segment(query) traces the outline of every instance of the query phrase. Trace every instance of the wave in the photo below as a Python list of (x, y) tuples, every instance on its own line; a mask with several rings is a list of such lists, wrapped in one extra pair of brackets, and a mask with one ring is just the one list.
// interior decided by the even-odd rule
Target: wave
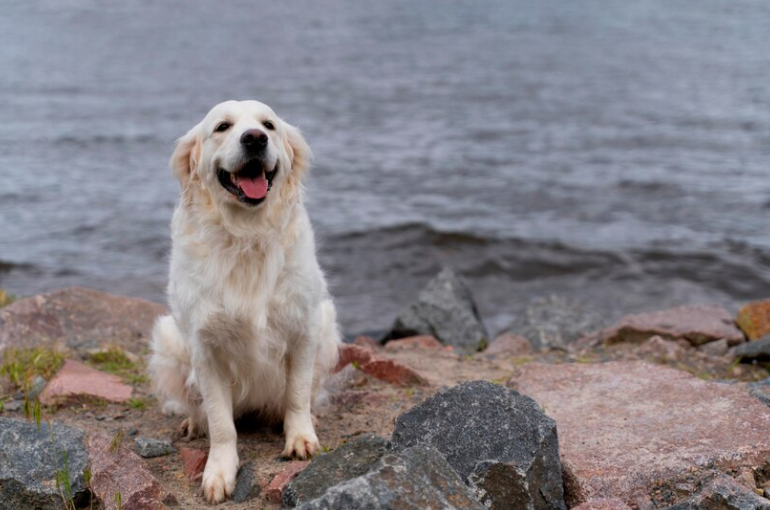
[(648, 278), (685, 280), (719, 290), (739, 299), (752, 299), (770, 294), (770, 252), (729, 239), (695, 249), (690, 246), (678, 246), (674, 243), (663, 246), (652, 245), (641, 248), (612, 250), (577, 247), (558, 241), (547, 241), (519, 238), (500, 238), (479, 233), (442, 231), (426, 223), (407, 223), (373, 230), (347, 233), (327, 238), (321, 251), (322, 262), (334, 272), (346, 272), (351, 264), (363, 266), (358, 270), (378, 276), (385, 273), (424, 277), (434, 274), (442, 265), (451, 265), (470, 278), (499, 277), (519, 281), (574, 275), (583, 275), (591, 278), (621, 282)]

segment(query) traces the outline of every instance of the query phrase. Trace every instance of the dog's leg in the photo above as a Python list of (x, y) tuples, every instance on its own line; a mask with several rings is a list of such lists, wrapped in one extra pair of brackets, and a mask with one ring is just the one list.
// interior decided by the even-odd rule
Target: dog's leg
[(210, 440), (210, 448), (208, 460), (203, 473), (202, 486), (205, 498), (211, 504), (222, 503), (234, 490), (239, 460), (237, 452), (237, 436), (233, 416), (233, 399), (231, 387), (223, 379), (212, 364), (212, 357), (202, 353), (200, 362), (194, 364), (203, 400), (203, 404), (208, 421), (208, 433)]
[(311, 414), (311, 401), (315, 354), (315, 345), (307, 338), (303, 338), (291, 352), (288, 362), (287, 384), (285, 398), (284, 430), (286, 443), (283, 453), (285, 457), (296, 457), (303, 459), (313, 455), (320, 450), (320, 445), (314, 429), (313, 418)]

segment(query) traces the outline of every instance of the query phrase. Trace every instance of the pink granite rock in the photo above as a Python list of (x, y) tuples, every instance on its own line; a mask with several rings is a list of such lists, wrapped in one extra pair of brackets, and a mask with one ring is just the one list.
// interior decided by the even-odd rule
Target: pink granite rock
[(634, 508), (650, 508), (654, 492), (662, 486), (710, 469), (733, 471), (761, 466), (770, 456), (770, 409), (738, 387), (703, 381), (684, 372), (657, 365), (637, 361), (593, 364), (569, 364), (547, 365), (532, 363), (521, 366), (509, 384), (522, 393), (534, 398), (556, 422), (564, 471), (566, 499), (569, 507), (599, 498), (619, 498)]
[(116, 501), (117, 494), (120, 494), (121, 508), (125, 510), (158, 510), (164, 508), (162, 487), (146, 467), (139, 456), (123, 447), (114, 447), (110, 437), (100, 434), (92, 434), (88, 440), (89, 455), (91, 463), (91, 488), (95, 495), (105, 504), (104, 508), (117, 508)]
[(349, 364), (355, 364), (356, 368), (373, 377), (399, 386), (422, 385), (427, 384), (427, 380), (413, 369), (394, 360), (378, 355), (366, 348), (357, 345), (343, 344), (340, 348), (339, 360), (335, 372), (339, 372)]
[(179, 449), (183, 463), (184, 472), (188, 479), (192, 481), (199, 480), (202, 476), (208, 458), (208, 454), (201, 450), (183, 447)]
[(130, 398), (133, 390), (131, 386), (123, 383), (119, 377), (88, 367), (80, 362), (68, 359), (56, 375), (48, 383), (40, 395), (40, 401), (46, 405), (52, 405), (69, 400), (83, 397), (88, 398), (94, 398), (119, 403), (124, 402)]
[[(625, 316), (615, 325), (601, 332), (595, 337), (598, 341), (608, 343), (629, 342), (638, 343), (656, 335), (668, 340), (684, 339), (694, 346), (698, 346), (710, 342), (725, 338), (731, 346), (736, 345), (745, 341), (743, 332), (737, 328), (729, 312), (722, 308), (709, 305), (688, 305), (671, 309)], [(584, 344), (585, 340), (581, 340), (578, 344)]]
[(518, 356), (530, 354), (532, 351), (532, 347), (529, 340), (519, 335), (508, 333), (504, 333), (495, 338), (483, 354), (490, 355), (504, 354), (514, 356)]
[(621, 500), (617, 498), (608, 498), (604, 499), (592, 499), (573, 508), (570, 510), (631, 510), (629, 506)]
[(145, 345), (156, 317), (165, 311), (165, 307), (145, 300), (113, 295), (86, 288), (70, 287), (58, 291), (22, 299), (0, 310), (0, 352), (7, 347), (33, 347), (41, 344), (66, 346), (76, 350), (93, 348), (103, 344), (114, 344), (128, 351), (138, 352)]
[(296, 461), (289, 463), (287, 468), (275, 475), (275, 476), (265, 490), (264, 494), (267, 500), (272, 503), (281, 503), (282, 494), (288, 485), (307, 465), (309, 461)]
[(429, 335), (421, 335), (392, 340), (385, 344), (385, 351), (393, 351), (409, 349), (443, 349), (445, 346), (434, 337)]

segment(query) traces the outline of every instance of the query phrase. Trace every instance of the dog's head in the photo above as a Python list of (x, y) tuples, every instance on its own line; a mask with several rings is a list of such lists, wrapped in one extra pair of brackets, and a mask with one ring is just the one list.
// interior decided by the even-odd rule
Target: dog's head
[(236, 207), (248, 209), (258, 209), (275, 195), (298, 189), (303, 175), (308, 170), (310, 159), (310, 150), (298, 129), (281, 120), (267, 105), (256, 101), (226, 101), (212, 108), (203, 120), (180, 139), (170, 162), (171, 167), (182, 185), (183, 193), (197, 186), (210, 195), (214, 202), (226, 207)]

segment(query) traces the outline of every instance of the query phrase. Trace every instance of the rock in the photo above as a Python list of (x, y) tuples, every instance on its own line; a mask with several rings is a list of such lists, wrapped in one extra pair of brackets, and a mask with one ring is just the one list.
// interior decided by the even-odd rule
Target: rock
[(242, 503), (250, 500), (256, 497), (260, 494), (261, 488), (256, 481), (254, 474), (254, 462), (251, 461), (239, 467), (236, 479), (236, 485), (232, 495), (232, 498), (235, 503)]
[(141, 458), (134, 453), (121, 446), (115, 447), (111, 437), (101, 434), (91, 434), (88, 439), (88, 446), (91, 465), (91, 487), (94, 493), (111, 509), (119, 493), (122, 504), (122, 510), (157, 510), (163, 507), (163, 491), (160, 484), (145, 466)]
[(201, 478), (207, 461), (208, 456), (206, 452), (196, 449), (183, 447), (179, 449), (183, 463), (185, 474), (189, 480), (194, 481)]
[(379, 350), (380, 345), (377, 341), (372, 338), (368, 336), (359, 336), (355, 338), (353, 344), (355, 345), (366, 348), (373, 351)]
[(751, 302), (739, 311), (736, 320), (737, 325), (746, 335), (749, 340), (755, 340), (759, 338), (770, 334), (770, 299), (765, 299), (767, 300)]
[(751, 395), (770, 407), (770, 376), (764, 380), (748, 384), (749, 391), (750, 395)]
[(364, 364), (359, 367), (362, 371), (371, 376), (397, 386), (401, 386), (424, 385), (428, 384), (427, 380), (414, 370), (393, 360), (376, 357), (373, 357), (370, 361)]
[(136, 437), (135, 441), (137, 453), (144, 458), (151, 458), (168, 455), (177, 451), (170, 441), (144, 437)]
[(514, 356), (520, 356), (530, 354), (532, 351), (532, 347), (528, 339), (521, 336), (509, 333), (505, 333), (495, 338), (488, 348), (483, 353), (487, 355), (497, 355), (502, 354)]
[(770, 456), (770, 409), (746, 393), (738, 386), (703, 381), (683, 371), (639, 361), (590, 364), (581, 363), (550, 365), (531, 363), (520, 366), (511, 382), (518, 390), (534, 398), (558, 424), (561, 459), (564, 468), (565, 496), (569, 508), (596, 498), (619, 498), (632, 507), (651, 508), (651, 497), (664, 483), (690, 477), (707, 466), (724, 471), (760, 467)]
[(753, 491), (742, 486), (730, 477), (720, 473), (704, 484), (698, 492), (686, 500), (669, 507), (665, 510), (770, 510), (770, 501), (759, 496)]
[(3, 403), (2, 410), (6, 412), (16, 412), (20, 411), (23, 407), (23, 401), (14, 400), (8, 401)]
[(586, 334), (601, 329), (606, 324), (598, 313), (585, 307), (577, 302), (563, 296), (553, 295), (532, 301), (523, 312), (519, 314), (509, 328), (509, 332), (514, 335), (519, 335), (529, 340), (533, 350), (538, 351), (553, 349), (565, 349), (571, 344)]
[(474, 352), (484, 347), (488, 341), (488, 335), (471, 294), (464, 281), (451, 268), (444, 268), (437, 276), (433, 278), (419, 294), (416, 302), (398, 316), (391, 328), (382, 339), (382, 343), (396, 339), (419, 335), (432, 335), (444, 344), (469, 352)]
[(427, 384), (427, 380), (414, 370), (398, 362), (378, 355), (365, 348), (356, 345), (344, 344), (340, 346), (340, 353), (336, 371), (340, 371), (347, 365), (352, 363), (356, 368), (373, 377), (399, 386), (422, 385)]
[(392, 440), (393, 448), (397, 450), (420, 444), (427, 444), (437, 448), (464, 481), (469, 483), (480, 501), (490, 509), (517, 508), (536, 510), (565, 509), (562, 485), (562, 472), (559, 455), (556, 425), (533, 400), (507, 388), (484, 381), (475, 381), (462, 384), (436, 394), (397, 418)]
[(333, 451), (316, 458), (292, 481), (288, 485), (283, 493), (282, 502), (284, 506), (293, 507), (321, 496), (331, 487), (343, 482), (365, 474), (373, 468), (383, 455), (389, 452), (389, 441), (374, 435), (365, 435), (352, 440)]
[(656, 335), (668, 340), (684, 339), (694, 346), (698, 346), (725, 338), (730, 346), (739, 344), (745, 341), (743, 334), (735, 325), (728, 311), (719, 307), (708, 305), (688, 305), (666, 310), (625, 316), (615, 325), (601, 332), (598, 336), (599, 341), (610, 344), (620, 342), (639, 343), (651, 337)]
[(407, 349), (441, 349), (445, 346), (434, 337), (429, 335), (423, 335), (421, 336), (414, 336), (390, 341), (385, 345), (385, 349), (389, 351), (395, 351)]
[(114, 375), (102, 372), (87, 366), (77, 361), (67, 359), (59, 371), (46, 386), (40, 395), (40, 401), (46, 405), (54, 405), (71, 399), (83, 397), (100, 399), (112, 402), (121, 403), (131, 398), (133, 388), (123, 383), (120, 378)]
[(291, 481), (308, 465), (308, 461), (295, 461), (289, 463), (288, 467), (274, 476), (272, 480), (265, 490), (265, 496), (268, 501), (275, 504), (281, 503), (283, 492)]
[(631, 508), (618, 498), (606, 498), (604, 499), (593, 499), (579, 505), (570, 510), (631, 510)]
[[(713, 357), (721, 357), (727, 355), (730, 348), (729, 342), (725, 339), (722, 339), (702, 345), (698, 349), (708, 356)], [(737, 348), (739, 348), (744, 344), (740, 344)]]
[(303, 510), (421, 510), (430, 509), (453, 510), (485, 510), (483, 506), (476, 500), (462, 481), (447, 462), (437, 450), (427, 445), (420, 445), (403, 450), (400, 454), (388, 454), (382, 457), (374, 469), (366, 474), (332, 487), (323, 496), (297, 507)]
[(737, 346), (733, 351), (735, 358), (741, 358), (742, 361), (766, 361), (770, 360), (770, 334), (760, 339), (751, 341)]
[(637, 355), (660, 362), (672, 362), (681, 361), (690, 355), (687, 348), (691, 349), (686, 341), (682, 340), (668, 340), (656, 335), (643, 342), (636, 351)]
[(30, 401), (34, 401), (35, 397), (37, 399), (45, 387), (47, 383), (46, 379), (38, 375), (33, 380), (29, 390), (28, 397)]
[(85, 350), (107, 343), (119, 346), (129, 351), (137, 352), (146, 345), (156, 317), (166, 311), (164, 306), (144, 300), (108, 294), (85, 288), (71, 287), (57, 291), (19, 300), (0, 310), (0, 352), (9, 346), (22, 347), (35, 347), (41, 345), (63, 345), (75, 350)]
[(55, 423), (49, 428), (49, 424), (41, 423), (39, 430), (35, 423), (4, 418), (0, 418), (0, 508), (15, 509), (60, 510), (63, 506), (62, 497), (57, 489), (56, 477), (68, 477), (71, 488), (71, 498), (78, 507), (87, 504), (90, 496), (85, 481), (84, 473), (88, 465), (88, 456), (84, 438), (84, 432), (78, 429)]

